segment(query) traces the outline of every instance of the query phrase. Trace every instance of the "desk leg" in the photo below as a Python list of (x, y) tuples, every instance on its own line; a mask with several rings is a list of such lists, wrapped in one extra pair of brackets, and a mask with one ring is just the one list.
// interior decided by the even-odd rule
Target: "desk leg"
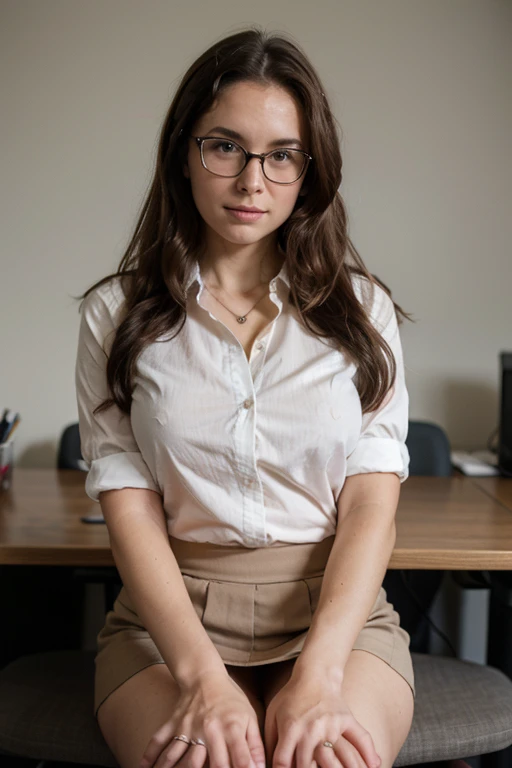
[[(504, 672), (512, 679), (512, 572), (494, 572), (489, 572), (491, 583), (489, 614), (487, 664)], [(510, 768), (512, 764), (512, 747), (500, 752), (482, 756), (481, 761), (482, 768)]]

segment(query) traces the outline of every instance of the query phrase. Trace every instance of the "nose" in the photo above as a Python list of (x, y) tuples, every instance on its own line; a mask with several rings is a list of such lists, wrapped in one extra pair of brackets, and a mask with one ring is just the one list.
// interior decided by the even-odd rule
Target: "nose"
[(252, 192), (257, 191), (264, 188), (265, 179), (260, 158), (253, 157), (251, 158), (242, 172), (237, 178), (237, 184), (240, 189), (245, 191)]

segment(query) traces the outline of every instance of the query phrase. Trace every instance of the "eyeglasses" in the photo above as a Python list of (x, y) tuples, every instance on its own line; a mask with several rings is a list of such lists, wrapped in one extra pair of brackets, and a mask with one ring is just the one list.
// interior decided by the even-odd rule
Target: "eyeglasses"
[(196, 142), (199, 148), (203, 167), (212, 174), (224, 177), (235, 177), (241, 174), (251, 159), (255, 157), (260, 160), (264, 176), (270, 181), (279, 184), (291, 184), (297, 181), (303, 174), (312, 158), (309, 154), (299, 149), (285, 148), (276, 149), (269, 152), (260, 154), (249, 152), (236, 142), (219, 137), (199, 137), (191, 136)]

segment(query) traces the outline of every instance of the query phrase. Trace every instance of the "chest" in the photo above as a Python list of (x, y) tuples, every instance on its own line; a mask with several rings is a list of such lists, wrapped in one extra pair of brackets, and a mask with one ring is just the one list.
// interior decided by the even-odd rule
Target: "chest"
[[(252, 348), (257, 339), (264, 336), (269, 326), (277, 316), (279, 311), (275, 303), (271, 301), (269, 296), (264, 297), (247, 315), (245, 323), (239, 323), (236, 316), (205, 292), (202, 297), (201, 304), (206, 309), (218, 320), (224, 324), (238, 340), (242, 346), (248, 360), (250, 359)], [(232, 312), (237, 312), (235, 305)]]
[(272, 307), (262, 307), (248, 329), (234, 317), (219, 311), (205, 322), (203, 310), (190, 314), (180, 334), (165, 343), (157, 342), (146, 347), (138, 360), (133, 398), (143, 420), (154, 420), (171, 428), (173, 439), (199, 437), (210, 431), (212, 435), (222, 432), (233, 435), (235, 440), (240, 429), (247, 427), (278, 431), (286, 444), (301, 444), (301, 429), (309, 433), (313, 424), (318, 441), (325, 441), (329, 432), (361, 418), (360, 400), (353, 380), (356, 368), (341, 352), (305, 329), (289, 311), (274, 318), (279, 309), (271, 301)]

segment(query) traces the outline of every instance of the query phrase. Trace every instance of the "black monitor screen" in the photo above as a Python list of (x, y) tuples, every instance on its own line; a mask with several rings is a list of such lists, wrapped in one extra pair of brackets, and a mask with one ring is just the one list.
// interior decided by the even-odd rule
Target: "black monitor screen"
[(512, 353), (501, 353), (501, 360), (502, 381), (501, 392), (500, 438), (499, 450), (499, 466), (503, 473), (512, 475)]

